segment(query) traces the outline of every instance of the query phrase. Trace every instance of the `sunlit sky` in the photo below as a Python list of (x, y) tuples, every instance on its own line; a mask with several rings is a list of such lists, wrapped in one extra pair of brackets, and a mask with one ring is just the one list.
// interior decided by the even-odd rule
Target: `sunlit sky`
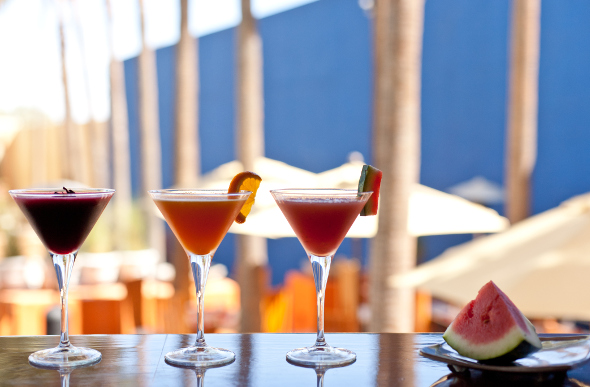
[[(0, 112), (10, 112), (21, 107), (38, 109), (54, 120), (61, 120), (64, 115), (64, 110), (59, 41), (58, 18), (61, 12), (64, 18), (66, 31), (66, 61), (68, 72), (73, 119), (78, 122), (85, 122), (91, 117), (97, 120), (106, 120), (110, 115), (108, 70), (109, 58), (109, 43), (107, 37), (107, 18), (104, 0), (7, 0), (0, 8)], [(238, 25), (241, 19), (240, 0), (189, 0), (189, 24), (191, 33), (195, 36), (201, 36)], [(164, 0), (145, 0), (146, 24), (146, 42), (152, 48), (165, 47), (176, 43), (179, 37), (180, 1)], [(140, 48), (140, 30), (138, 0), (111, 0), (113, 19), (113, 51), (118, 59), (126, 59), (138, 55)], [(254, 17), (261, 18), (318, 0), (251, 0)], [(84, 69), (88, 72), (88, 88), (85, 80)]]

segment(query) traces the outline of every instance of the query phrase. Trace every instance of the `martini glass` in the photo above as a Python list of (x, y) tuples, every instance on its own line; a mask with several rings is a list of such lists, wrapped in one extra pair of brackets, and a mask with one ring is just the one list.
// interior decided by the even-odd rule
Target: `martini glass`
[(205, 287), (212, 257), (249, 196), (251, 191), (240, 191), (240, 193), (229, 193), (223, 190), (153, 190), (149, 193), (187, 254), (189, 259), (196, 287), (197, 305), (197, 336), (195, 344), (166, 354), (165, 359), (169, 364), (186, 367), (207, 367), (227, 364), (235, 361), (235, 354), (229, 350), (211, 347), (206, 344), (204, 336), (204, 325), (203, 312)]
[(70, 342), (68, 331), (68, 308), (67, 301), (69, 281), (78, 250), (89, 234), (113, 195), (115, 191), (111, 189), (76, 189), (76, 191), (55, 189), (25, 189), (8, 191), (12, 196), (51, 255), (56, 273), (60, 292), (61, 304), (60, 344), (54, 348), (38, 351), (29, 356), (29, 362), (34, 365), (43, 367), (54, 368), (74, 367), (96, 363), (101, 360), (101, 353), (93, 349), (73, 346)]
[(324, 334), (324, 312), (325, 290), (332, 258), (352, 225), (372, 193), (368, 192), (360, 193), (356, 190), (332, 189), (282, 189), (270, 191), (306, 252), (311, 262), (316, 290), (317, 306), (317, 337), (314, 346), (295, 349), (287, 353), (287, 359), (292, 363), (305, 366), (329, 366), (350, 364), (356, 360), (356, 354), (350, 350), (332, 347), (327, 344)]

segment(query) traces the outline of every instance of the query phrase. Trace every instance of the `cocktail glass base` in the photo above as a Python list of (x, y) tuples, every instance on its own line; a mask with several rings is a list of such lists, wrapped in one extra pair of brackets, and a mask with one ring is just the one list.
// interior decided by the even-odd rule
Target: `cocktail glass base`
[(165, 356), (165, 361), (173, 365), (188, 367), (208, 367), (229, 364), (235, 360), (235, 355), (232, 351), (224, 349), (211, 347), (207, 346), (203, 347), (192, 346), (167, 353)]
[(102, 356), (100, 352), (91, 348), (77, 347), (71, 345), (66, 347), (59, 347), (38, 351), (31, 354), (28, 359), (31, 364), (42, 367), (59, 369), (62, 368), (75, 367), (94, 364), (99, 362)]
[(298, 365), (315, 367), (316, 366), (327, 366), (344, 365), (352, 363), (356, 360), (356, 353), (346, 349), (327, 346), (315, 346), (295, 349), (286, 353), (287, 360)]

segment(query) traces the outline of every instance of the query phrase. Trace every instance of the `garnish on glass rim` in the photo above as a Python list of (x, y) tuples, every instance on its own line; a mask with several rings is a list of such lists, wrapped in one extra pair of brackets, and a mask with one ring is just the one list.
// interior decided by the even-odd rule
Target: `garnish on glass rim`
[(243, 190), (252, 192), (234, 221), (240, 224), (244, 223), (255, 201), (256, 194), (262, 180), (260, 176), (253, 172), (247, 171), (238, 174), (232, 179), (227, 193), (238, 193)]
[(361, 211), (360, 216), (372, 216), (377, 214), (381, 181), (382, 179), (382, 171), (370, 165), (364, 165), (359, 179), (358, 190), (359, 194), (366, 192), (372, 191), (373, 193)]
[(72, 190), (68, 189), (64, 186), (63, 188), (62, 186), (64, 192), (58, 191), (60, 192), (56, 191), (55, 190), (54, 194), (75, 194), (76, 192)]

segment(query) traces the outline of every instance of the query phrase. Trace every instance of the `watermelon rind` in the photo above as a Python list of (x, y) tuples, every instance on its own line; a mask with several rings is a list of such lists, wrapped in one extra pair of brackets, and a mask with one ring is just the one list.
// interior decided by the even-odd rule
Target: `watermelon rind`
[(477, 360), (481, 363), (493, 365), (503, 365), (509, 363), (511, 363), (516, 360), (525, 357), (530, 354), (540, 349), (531, 344), (527, 341), (523, 340), (518, 346), (506, 354), (495, 358), (489, 359), (485, 359)]
[(358, 189), (358, 193), (369, 192), (373, 192), (373, 193), (364, 206), (360, 213), (360, 216), (370, 216), (377, 215), (379, 197), (379, 193), (382, 175), (382, 172), (378, 169), (370, 165), (363, 165), (361, 175), (359, 180)]
[(454, 332), (451, 324), (442, 336), (449, 346), (457, 351), (460, 355), (481, 361), (489, 361), (493, 360), (498, 363), (509, 362), (525, 356), (541, 348), (542, 345), (536, 334), (531, 338), (515, 325), (506, 335), (501, 338), (492, 342), (483, 344), (473, 343)]
[[(499, 363), (512, 361), (525, 356), (533, 351), (540, 349), (542, 345), (533, 325), (512, 302), (491, 280), (480, 289), (477, 298), (466, 305), (447, 329), (443, 335), (444, 341), (461, 355), (480, 361), (493, 362)], [(492, 332), (499, 329), (500, 335), (494, 334), (495, 339), (491, 339), (485, 332)], [(504, 310), (508, 312), (506, 316), (501, 317)], [(508, 321), (513, 321), (513, 325), (505, 325)], [(498, 317), (490, 319), (489, 315)]]
[(361, 173), (359, 180), (358, 187), (358, 192), (361, 193), (366, 192), (365, 189), (365, 183), (367, 179), (368, 169), (369, 169), (369, 165), (363, 165)]

